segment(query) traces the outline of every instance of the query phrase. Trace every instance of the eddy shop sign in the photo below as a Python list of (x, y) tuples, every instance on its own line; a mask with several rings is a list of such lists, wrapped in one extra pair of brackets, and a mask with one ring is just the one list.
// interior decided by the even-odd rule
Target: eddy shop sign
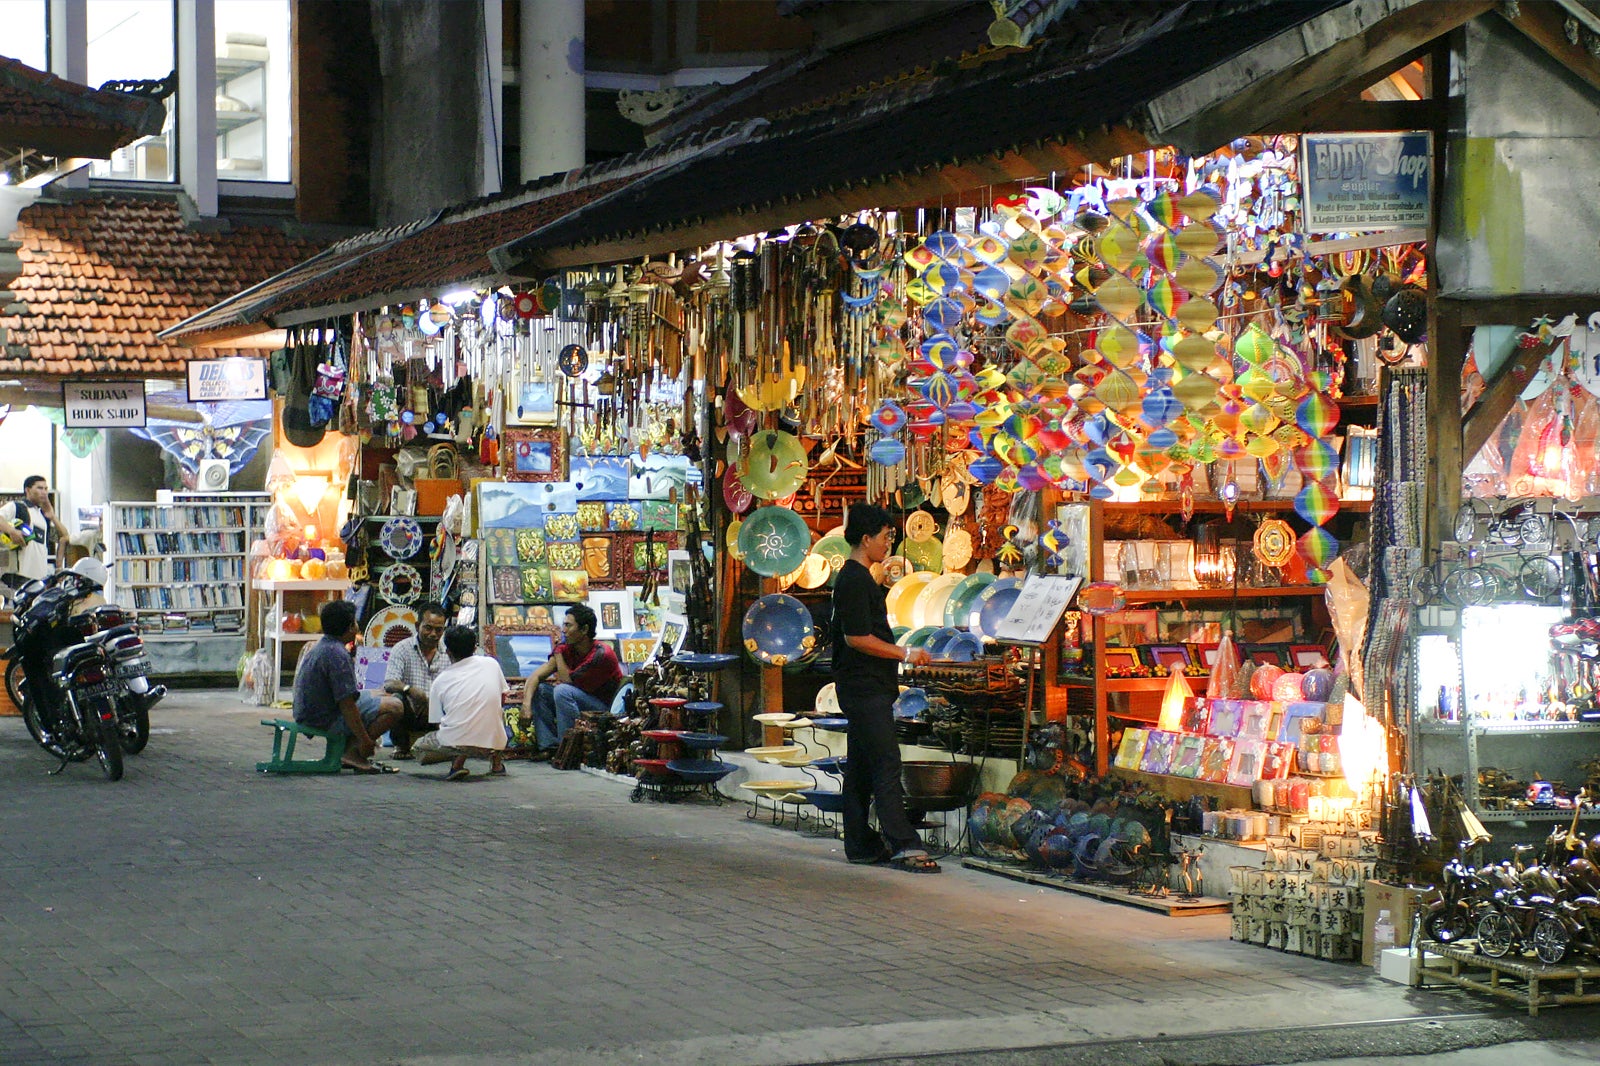
[(267, 398), (266, 377), (266, 361), (259, 358), (232, 357), (206, 360), (192, 360), (187, 363), (188, 402), (209, 402), (263, 400)]
[(1305, 229), (1309, 233), (1425, 228), (1430, 221), (1432, 134), (1428, 131), (1386, 133), (1303, 134), (1301, 168)]
[(64, 424), (66, 428), (143, 428), (146, 424), (146, 398), (144, 381), (68, 381), (63, 383)]

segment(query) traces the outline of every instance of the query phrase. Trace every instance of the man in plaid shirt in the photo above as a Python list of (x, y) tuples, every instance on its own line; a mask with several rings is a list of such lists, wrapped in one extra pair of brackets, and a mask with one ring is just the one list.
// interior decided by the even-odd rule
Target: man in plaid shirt
[(418, 635), (404, 639), (391, 649), (385, 676), (384, 690), (399, 695), (407, 707), (402, 721), (389, 729), (394, 748), (392, 759), (407, 760), (412, 758), (411, 746), (414, 736), (437, 728), (437, 724), (428, 721), (428, 697), (434, 681), (450, 664), (450, 660), (439, 645), (448, 622), (445, 606), (436, 602), (427, 602), (418, 607)]

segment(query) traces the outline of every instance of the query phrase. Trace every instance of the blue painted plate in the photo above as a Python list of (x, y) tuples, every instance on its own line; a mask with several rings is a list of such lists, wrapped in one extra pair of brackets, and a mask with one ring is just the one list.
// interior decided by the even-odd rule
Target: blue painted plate
[(675, 759), (668, 762), (666, 768), (672, 771), (685, 781), (696, 783), (708, 783), (717, 781), (738, 769), (735, 765), (711, 759)]
[(778, 592), (761, 597), (750, 606), (743, 621), (742, 634), (745, 648), (757, 662), (782, 667), (811, 653), (817, 644), (811, 613), (800, 600)]

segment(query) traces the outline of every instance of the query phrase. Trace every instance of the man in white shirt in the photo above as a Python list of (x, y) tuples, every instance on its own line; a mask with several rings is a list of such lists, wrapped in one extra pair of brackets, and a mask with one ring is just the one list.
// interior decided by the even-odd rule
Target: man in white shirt
[(506, 772), (501, 753), (508, 742), (502, 699), (509, 688), (498, 662), (492, 658), (474, 654), (477, 648), (476, 632), (470, 627), (457, 625), (446, 630), (442, 641), (452, 663), (435, 678), (429, 694), (429, 719), (439, 723), (438, 740), (440, 749), (455, 754), (446, 780), (464, 780), (471, 776), (465, 766), (468, 756), (490, 759), (490, 775), (502, 775)]
[(50, 571), (47, 545), (47, 530), (53, 527), (60, 542), (64, 543), (71, 535), (65, 526), (56, 518), (50, 498), (47, 479), (40, 475), (31, 475), (23, 483), (24, 499), (0, 506), (0, 538), (4, 538), (3, 564), (0, 568), (0, 581), (14, 590), (31, 580), (46, 577)]

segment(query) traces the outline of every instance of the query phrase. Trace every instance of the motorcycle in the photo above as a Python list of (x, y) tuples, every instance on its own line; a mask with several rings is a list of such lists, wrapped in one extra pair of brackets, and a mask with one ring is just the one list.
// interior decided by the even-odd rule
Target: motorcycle
[(2, 655), (8, 661), (5, 680), (31, 734), (43, 748), (61, 760), (57, 774), (69, 763), (96, 755), (109, 780), (119, 780), (123, 771), (124, 735), (135, 753), (149, 741), (148, 709), (165, 694), (162, 686), (148, 686), (143, 648), (135, 625), (124, 623), (122, 610), (109, 604), (83, 612), (73, 610), (83, 599), (100, 591), (100, 584), (70, 569), (56, 574), (47, 581), (32, 581), (17, 593), (14, 609), (14, 643)]
[(1492, 895), (1485, 870), (1468, 867), (1463, 860), (1473, 844), (1463, 841), (1458, 848), (1458, 853), (1443, 869), (1443, 882), (1439, 890), (1439, 897), (1429, 904), (1423, 918), (1423, 931), (1426, 938), (1442, 944), (1450, 944), (1471, 936), (1481, 918), (1485, 902)]

